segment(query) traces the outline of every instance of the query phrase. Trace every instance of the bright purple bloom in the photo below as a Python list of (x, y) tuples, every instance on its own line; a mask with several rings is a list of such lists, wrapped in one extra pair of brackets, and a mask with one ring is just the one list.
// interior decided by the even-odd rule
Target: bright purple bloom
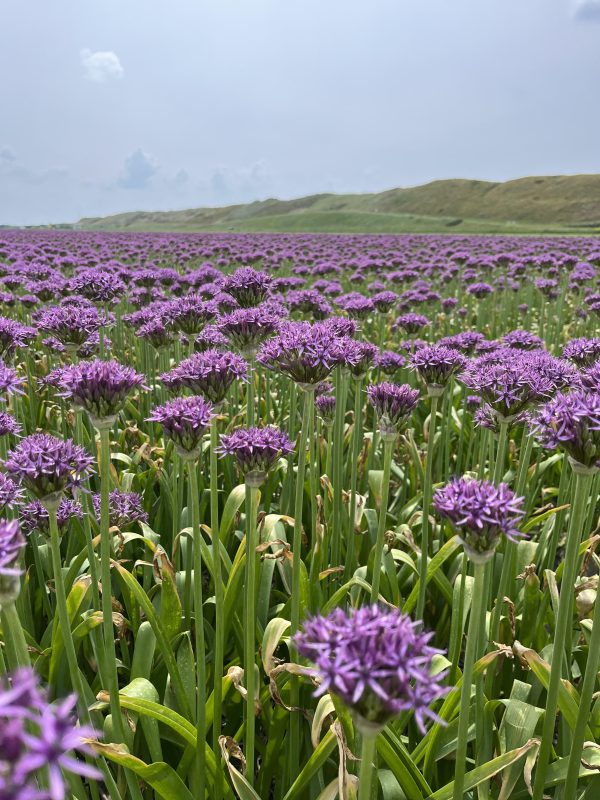
[(372, 296), (371, 299), (376, 309), (380, 312), (385, 313), (393, 307), (399, 298), (396, 293), (388, 290), (384, 290), (377, 293)]
[(369, 316), (374, 311), (375, 307), (373, 300), (359, 293), (354, 292), (341, 296), (336, 301), (336, 305), (343, 309), (349, 316), (355, 319), (363, 319)]
[(62, 440), (49, 434), (37, 433), (26, 437), (9, 453), (4, 463), (6, 472), (20, 482), (39, 499), (43, 500), (54, 495), (60, 494), (67, 489), (77, 487), (89, 473), (94, 460), (83, 448), (74, 444), (72, 440)]
[(200, 296), (192, 294), (172, 301), (169, 306), (167, 312), (173, 328), (187, 335), (191, 336), (199, 334), (207, 323), (215, 317), (217, 310), (216, 306), (214, 302), (206, 301)]
[(235, 347), (246, 356), (254, 356), (262, 342), (275, 333), (279, 326), (281, 319), (267, 307), (262, 306), (247, 308), (240, 308), (218, 318), (216, 322), (219, 331), (227, 337), (231, 343)]
[(381, 729), (394, 717), (405, 711), (414, 711), (417, 724), (423, 733), (425, 718), (438, 719), (430, 708), (431, 704), (446, 694), (448, 689), (442, 686), (443, 673), (432, 674), (432, 660), (440, 651), (428, 645), (433, 634), (420, 631), (421, 623), (413, 623), (409, 617), (398, 610), (375, 605), (347, 611), (337, 608), (326, 616), (316, 616), (305, 621), (302, 631), (295, 636), (295, 645), (301, 655), (315, 664), (314, 672), (320, 681), (316, 696), (329, 692), (338, 696), (350, 709), (360, 731), (370, 734)]
[(572, 361), (580, 368), (584, 368), (590, 366), (600, 358), (600, 338), (583, 338), (572, 339), (563, 349), (563, 356)]
[(351, 374), (357, 378), (364, 378), (371, 366), (378, 353), (377, 347), (370, 343), (357, 341), (349, 337), (345, 337), (340, 341), (341, 359), (341, 363), (348, 368)]
[(16, 321), (5, 317), (0, 317), (0, 358), (5, 359), (11, 358), (17, 348), (25, 347), (36, 335), (35, 330)]
[(419, 348), (411, 355), (410, 366), (417, 371), (429, 389), (439, 390), (446, 386), (450, 379), (464, 368), (467, 363), (466, 358), (454, 349), (440, 345), (432, 345)]
[(549, 379), (539, 370), (535, 369), (529, 356), (519, 357), (513, 353), (511, 360), (508, 355), (504, 356), (501, 363), (490, 362), (484, 357), (468, 364), (461, 376), (461, 381), (470, 389), (478, 393), (500, 418), (509, 419), (517, 416), (534, 404), (550, 397), (554, 389)]
[(260, 486), (266, 478), (267, 474), (275, 465), (280, 457), (287, 455), (293, 451), (294, 446), (288, 436), (276, 427), (269, 426), (262, 428), (255, 427), (235, 429), (231, 434), (221, 436), (221, 443), (218, 451), (223, 455), (230, 455), (234, 456), (239, 469), (247, 482), (254, 486)]
[(482, 282), (474, 283), (467, 287), (467, 292), (473, 295), (477, 298), (480, 299), (490, 294), (494, 291), (493, 287), (489, 284)]
[[(49, 519), (49, 515), (47, 510), (38, 499), (21, 507), (19, 511), (19, 518), (23, 529), (26, 535), (30, 535), (32, 531), (36, 530), (46, 537), (50, 537)], [(57, 509), (57, 524), (60, 536), (64, 534), (71, 519), (83, 519), (83, 510), (80, 503), (71, 499), (66, 498), (62, 498)]]
[(511, 348), (522, 350), (538, 350), (544, 348), (544, 342), (541, 338), (530, 332), (525, 330), (514, 330), (509, 332), (502, 337), (503, 344)]
[(161, 375), (160, 379), (167, 388), (174, 390), (186, 388), (197, 394), (201, 394), (217, 406), (224, 400), (228, 390), (235, 380), (245, 380), (247, 373), (247, 366), (244, 359), (233, 353), (212, 349), (204, 352), (195, 354), (184, 360), (169, 372)]
[(0, 588), (2, 579), (6, 577), (13, 577), (21, 575), (22, 570), (16, 566), (26, 542), (20, 530), (18, 522), (14, 520), (10, 521), (0, 520)]
[(513, 541), (522, 536), (516, 527), (524, 515), (523, 498), (516, 496), (505, 482), (497, 486), (486, 480), (462, 477), (453, 479), (434, 493), (433, 504), (438, 513), (447, 519), (457, 531), (469, 558), (477, 563), (483, 563), (492, 557), (502, 535)]
[(124, 295), (126, 291), (126, 285), (114, 272), (101, 268), (87, 268), (76, 275), (71, 279), (69, 287), (70, 291), (81, 295), (90, 301), (107, 304), (113, 301)]
[(405, 424), (418, 402), (420, 394), (418, 389), (413, 389), (407, 384), (401, 385), (387, 382), (367, 386), (367, 396), (377, 415), (379, 427), (382, 436), (395, 437)]
[(425, 327), (430, 325), (430, 321), (426, 316), (416, 313), (410, 312), (397, 317), (393, 326), (395, 328), (401, 328), (407, 335), (413, 335), (417, 333)]
[(577, 390), (572, 392), (558, 394), (540, 409), (534, 420), (533, 430), (540, 444), (547, 449), (564, 449), (575, 463), (589, 469), (600, 467), (600, 394), (594, 391)]
[(228, 345), (228, 339), (221, 333), (216, 325), (212, 324), (206, 326), (203, 330), (194, 340), (194, 351), (199, 353), (204, 352), (210, 349), (225, 349)]
[[(109, 526), (123, 530), (137, 522), (147, 522), (149, 516), (142, 506), (142, 496), (136, 492), (124, 492), (116, 489), (109, 492)], [(101, 512), (101, 495), (97, 493), (92, 496), (92, 500), (95, 514), (99, 521)]]
[(61, 396), (72, 399), (76, 407), (81, 408), (89, 413), (93, 421), (98, 421), (112, 418), (118, 414), (127, 398), (135, 388), (144, 388), (144, 376), (136, 372), (133, 368), (122, 365), (116, 361), (95, 360), (72, 365), (58, 370), (55, 385), (59, 388)]
[(0, 411), (0, 436), (13, 435), (18, 435), (22, 430), (21, 424), (16, 420), (12, 414)]
[(173, 342), (173, 330), (160, 319), (153, 319), (140, 326), (137, 331), (137, 335), (141, 338), (147, 341), (157, 350), (167, 347)]
[(385, 375), (392, 376), (405, 366), (406, 362), (406, 358), (402, 355), (393, 351), (388, 350), (378, 354), (375, 359), (375, 366), (379, 368)]
[(327, 378), (336, 364), (340, 363), (343, 356), (339, 335), (332, 331), (326, 323), (289, 322), (282, 324), (277, 335), (264, 343), (257, 357), (257, 361), (265, 367), (285, 374), (300, 385), (315, 386)]
[(258, 305), (268, 296), (273, 280), (270, 276), (263, 272), (258, 271), (250, 267), (241, 267), (231, 274), (225, 277), (222, 281), (222, 290), (233, 297), (239, 306), (246, 308)]
[(15, 504), (20, 502), (23, 495), (23, 491), (19, 484), (2, 472), (0, 475), (0, 511), (2, 511), (6, 508), (12, 508)]
[(213, 416), (213, 405), (201, 396), (194, 395), (172, 399), (163, 405), (155, 408), (147, 421), (160, 422), (166, 437), (172, 440), (179, 455), (185, 458), (198, 458), (203, 436)]
[(87, 342), (89, 338), (101, 328), (109, 324), (111, 317), (99, 311), (92, 305), (73, 305), (54, 306), (42, 309), (36, 317), (36, 321), (39, 329), (52, 335), (67, 348), (77, 349)]

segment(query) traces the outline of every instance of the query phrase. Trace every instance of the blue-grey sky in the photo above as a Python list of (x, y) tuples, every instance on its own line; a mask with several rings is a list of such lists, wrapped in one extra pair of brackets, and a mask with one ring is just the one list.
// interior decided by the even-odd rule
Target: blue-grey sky
[(0, 30), (0, 223), (33, 224), (140, 209), (166, 209), (225, 204), (275, 196), (285, 198), (326, 191), (358, 192), (412, 185), (438, 178), (461, 177), (501, 180), (525, 175), (600, 172), (600, 0), (168, 0), (3, 0)]

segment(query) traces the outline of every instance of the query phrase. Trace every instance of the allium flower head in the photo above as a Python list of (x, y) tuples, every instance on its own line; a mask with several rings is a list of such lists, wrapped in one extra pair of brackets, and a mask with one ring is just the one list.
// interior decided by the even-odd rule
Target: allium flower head
[(21, 424), (16, 420), (12, 414), (0, 411), (0, 436), (13, 435), (18, 435), (22, 430)]
[(330, 426), (334, 424), (336, 401), (335, 396), (327, 394), (317, 395), (315, 399), (315, 404), (318, 412), (325, 425)]
[(18, 564), (19, 560), (26, 543), (17, 521), (2, 521), (0, 523), (0, 604), (9, 602), (15, 599), (19, 593), (19, 576), (23, 573)]
[(213, 416), (213, 405), (201, 396), (194, 395), (172, 399), (163, 405), (155, 408), (147, 421), (160, 422), (166, 437), (172, 440), (179, 455), (184, 458), (197, 458), (199, 454), (203, 435)]
[(19, 443), (8, 455), (4, 463), (6, 472), (20, 482), (40, 500), (56, 501), (65, 489), (77, 487), (89, 473), (94, 460), (83, 448), (74, 444), (72, 440), (62, 440), (49, 434), (35, 433), (22, 439)]
[(357, 341), (349, 337), (342, 337), (340, 343), (341, 363), (348, 368), (351, 374), (357, 378), (362, 378), (366, 375), (378, 353), (377, 347), (369, 342), (365, 342)]
[(217, 310), (215, 303), (209, 301), (205, 301), (201, 296), (192, 294), (172, 301), (170, 304), (167, 312), (173, 328), (188, 335), (195, 335), (199, 334), (207, 323), (215, 317)]
[[(93, 737), (95, 731), (84, 726), (78, 726), (75, 717), (75, 697), (71, 696), (55, 704), (49, 704), (46, 692), (41, 690), (37, 678), (31, 669), (24, 669), (0, 679), (0, 795), (3, 800), (63, 800), (70, 795), (64, 773), (76, 774), (92, 779), (101, 779), (101, 772), (73, 756), (74, 751), (93, 756), (91, 748), (85, 743), (85, 739)], [(37, 778), (42, 774), (48, 774), (49, 790), (39, 790)]]
[(23, 491), (18, 483), (4, 473), (0, 473), (0, 511), (2, 511), (6, 508), (11, 508), (17, 503), (21, 501), (23, 495)]
[(563, 356), (572, 361), (580, 368), (584, 368), (590, 366), (600, 358), (600, 338), (588, 338), (584, 337), (571, 340), (563, 349)]
[(36, 334), (35, 330), (20, 323), (12, 319), (4, 317), (0, 317), (0, 358), (5, 359), (11, 358), (17, 348), (24, 347), (34, 338)]
[(493, 292), (494, 290), (490, 284), (482, 282), (472, 283), (467, 289), (467, 292), (472, 295), (480, 299), (487, 296)]
[(87, 299), (99, 303), (109, 303), (124, 295), (126, 291), (126, 285), (114, 272), (99, 268), (88, 268), (83, 270), (73, 277), (70, 282), (69, 289), (76, 294), (80, 294)]
[(162, 319), (153, 319), (140, 326), (137, 331), (137, 335), (141, 338), (147, 341), (157, 350), (167, 347), (173, 342), (173, 329), (166, 324)]
[(56, 383), (62, 396), (72, 399), (76, 406), (87, 411), (94, 422), (113, 419), (119, 412), (128, 396), (134, 389), (144, 387), (144, 376), (138, 373), (131, 367), (122, 365), (116, 361), (93, 360), (58, 369)]
[(398, 316), (394, 323), (394, 328), (401, 328), (406, 334), (411, 335), (415, 334), (430, 324), (430, 320), (426, 316), (416, 313), (411, 312)]
[(533, 430), (540, 444), (547, 449), (564, 449), (574, 464), (586, 469), (594, 469), (600, 467), (600, 394), (594, 391), (576, 390), (569, 393), (560, 393), (547, 403), (541, 407), (533, 422)]
[(219, 330), (215, 324), (211, 324), (206, 326), (203, 330), (194, 340), (194, 351), (198, 353), (204, 352), (210, 349), (225, 349), (228, 345), (228, 339)]
[(379, 368), (385, 375), (392, 376), (405, 366), (406, 362), (406, 358), (402, 355), (393, 351), (388, 350), (380, 353), (375, 359), (375, 366)]
[(328, 692), (337, 696), (348, 706), (360, 731), (370, 734), (381, 729), (394, 717), (405, 711), (413, 711), (419, 728), (424, 732), (424, 719), (438, 719), (430, 707), (432, 703), (446, 694), (448, 689), (442, 686), (443, 673), (432, 674), (432, 660), (440, 651), (428, 645), (433, 634), (419, 631), (420, 623), (413, 623), (409, 617), (397, 609), (384, 608), (375, 605), (347, 611), (337, 608), (327, 616), (316, 616), (306, 621), (294, 641), (300, 655), (314, 663), (316, 675), (320, 681), (317, 696)]
[(232, 296), (241, 307), (246, 308), (258, 305), (268, 296), (273, 280), (270, 276), (263, 272), (258, 271), (250, 267), (241, 267), (231, 274), (225, 277), (222, 281), (222, 288), (224, 292)]
[(355, 319), (364, 319), (375, 310), (375, 306), (373, 300), (357, 292), (353, 292), (342, 296), (336, 300), (336, 304), (341, 308), (351, 317)]
[(441, 391), (453, 376), (460, 372), (467, 364), (466, 358), (454, 349), (440, 345), (432, 345), (419, 348), (411, 355), (410, 366), (416, 370), (427, 386), (430, 393)]
[(160, 376), (161, 380), (165, 386), (171, 390), (186, 388), (197, 394), (202, 395), (216, 405), (220, 404), (224, 399), (232, 383), (236, 380), (245, 380), (247, 373), (247, 365), (243, 358), (231, 352), (223, 352), (216, 349), (211, 349), (201, 353), (197, 353), (182, 361), (171, 371)]
[[(47, 510), (38, 499), (21, 507), (19, 511), (19, 518), (23, 529), (26, 535), (30, 535), (35, 529), (45, 537), (50, 537), (49, 519), (49, 515)], [(60, 536), (64, 534), (71, 519), (83, 519), (83, 510), (80, 503), (71, 499), (66, 498), (62, 498), (57, 509), (57, 523)]]
[(455, 478), (434, 493), (433, 502), (435, 508), (440, 515), (448, 519), (457, 532), (469, 558), (476, 563), (483, 563), (492, 557), (502, 535), (513, 541), (522, 536), (516, 527), (524, 514), (523, 505), (523, 498), (517, 497), (505, 483), (501, 483), (497, 486), (489, 481), (465, 477)]
[(268, 473), (275, 465), (281, 456), (287, 455), (294, 450), (294, 445), (285, 433), (273, 426), (261, 428), (256, 427), (246, 428), (240, 428), (227, 435), (222, 435), (219, 451), (222, 455), (233, 455), (240, 471), (244, 475), (246, 482), (253, 486), (260, 486), (264, 481)]
[[(118, 528), (123, 531), (136, 522), (147, 522), (148, 516), (142, 505), (142, 498), (140, 494), (136, 492), (123, 492), (116, 489), (109, 492), (109, 526)], [(94, 511), (97, 519), (100, 520), (101, 510), (101, 495), (97, 493), (92, 496)]]
[(367, 396), (377, 415), (378, 419), (379, 429), (383, 437), (395, 438), (408, 419), (418, 402), (420, 394), (418, 389), (413, 389), (407, 384), (400, 385), (389, 382), (381, 382), (367, 387)]
[(0, 394), (5, 394), (9, 395), (18, 394), (23, 394), (23, 379), (18, 376), (16, 371), (10, 367), (7, 366), (4, 362), (0, 361)]
[(520, 357), (513, 354), (512, 359), (506, 354), (501, 363), (491, 362), (484, 357), (470, 362), (461, 375), (461, 381), (470, 389), (478, 393), (501, 419), (509, 420), (516, 417), (533, 405), (551, 396), (553, 389), (552, 382), (539, 370), (535, 369), (529, 357)]
[(246, 357), (255, 355), (261, 343), (276, 332), (281, 319), (266, 307), (257, 306), (249, 308), (240, 308), (222, 316), (216, 322), (219, 331), (228, 338), (232, 345), (238, 349)]
[(72, 305), (55, 306), (42, 309), (36, 317), (36, 321), (39, 329), (52, 335), (67, 348), (78, 349), (95, 333), (101, 328), (109, 324), (111, 317), (99, 311), (92, 305)]
[(398, 299), (396, 292), (385, 290), (377, 293), (372, 296), (371, 299), (376, 309), (382, 313), (386, 312), (394, 306)]
[(502, 343), (509, 347), (520, 350), (538, 350), (544, 348), (544, 341), (539, 337), (529, 331), (523, 330), (514, 330), (509, 332), (502, 337)]
[(283, 373), (300, 385), (314, 387), (327, 378), (336, 364), (341, 362), (343, 350), (340, 346), (340, 336), (331, 330), (327, 323), (288, 322), (281, 325), (278, 334), (264, 343), (257, 357), (257, 361), (265, 367)]

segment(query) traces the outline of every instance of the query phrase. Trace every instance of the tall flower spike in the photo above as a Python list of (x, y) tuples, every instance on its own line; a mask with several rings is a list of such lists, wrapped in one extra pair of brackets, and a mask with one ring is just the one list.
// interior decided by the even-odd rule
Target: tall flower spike
[(423, 733), (426, 718), (438, 719), (430, 707), (432, 703), (446, 694), (448, 689), (442, 686), (443, 673), (432, 675), (432, 658), (441, 652), (428, 644), (433, 634), (419, 631), (420, 626), (398, 610), (374, 605), (347, 611), (337, 608), (327, 616), (317, 616), (306, 621), (301, 632), (296, 635), (295, 644), (300, 654), (315, 664), (314, 672), (320, 683), (316, 695), (323, 695), (326, 691), (338, 696), (349, 707), (359, 729), (368, 735), (382, 729), (392, 718), (405, 711), (413, 711), (419, 727)]

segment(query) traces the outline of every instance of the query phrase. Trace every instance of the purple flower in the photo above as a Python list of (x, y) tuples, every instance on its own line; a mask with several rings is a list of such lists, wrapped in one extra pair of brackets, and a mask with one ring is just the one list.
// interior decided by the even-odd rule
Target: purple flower
[(402, 355), (390, 350), (379, 353), (375, 359), (375, 366), (379, 368), (386, 376), (392, 376), (405, 366), (406, 362), (406, 358)]
[(315, 386), (327, 378), (336, 364), (340, 363), (343, 357), (343, 350), (340, 346), (340, 336), (325, 323), (289, 322), (282, 324), (277, 335), (264, 343), (257, 357), (257, 361), (265, 367), (283, 373), (302, 386)]
[(17, 521), (2, 521), (0, 523), (0, 604), (9, 602), (15, 599), (19, 593), (19, 577), (23, 571), (17, 566), (26, 541), (21, 532)]
[(44, 500), (60, 494), (67, 489), (79, 486), (82, 480), (87, 477), (94, 460), (83, 448), (74, 444), (72, 440), (62, 440), (49, 434), (37, 433), (26, 437), (9, 453), (4, 463), (6, 472), (20, 482), (39, 499)]
[(18, 435), (22, 430), (21, 424), (9, 413), (0, 411), (0, 436), (13, 435)]
[(334, 424), (336, 401), (334, 396), (326, 394), (316, 396), (315, 400), (315, 404), (318, 412), (325, 425), (330, 426)]
[(379, 429), (383, 437), (395, 438), (398, 433), (405, 424), (418, 402), (420, 394), (418, 389), (413, 389), (407, 384), (401, 385), (387, 382), (367, 386), (367, 396), (377, 415), (378, 419)]
[(511, 348), (522, 350), (538, 350), (544, 348), (544, 342), (541, 338), (530, 332), (525, 330), (514, 330), (509, 332), (502, 337), (503, 344)]
[[(35, 529), (45, 537), (50, 537), (49, 519), (49, 515), (47, 510), (38, 499), (21, 507), (19, 511), (19, 519), (25, 534), (30, 535)], [(57, 524), (60, 535), (64, 534), (72, 518), (83, 519), (83, 510), (80, 503), (71, 499), (66, 498), (62, 498), (57, 509)]]
[(411, 335), (418, 333), (422, 329), (430, 324), (430, 320), (426, 316), (410, 312), (397, 317), (394, 323), (394, 328), (401, 328), (406, 334)]
[[(49, 703), (45, 692), (39, 688), (38, 681), (32, 670), (24, 669), (0, 680), (0, 797), (10, 800), (63, 800), (67, 795), (67, 784), (62, 771), (79, 775), (91, 779), (98, 779), (102, 776), (98, 770), (75, 757), (75, 753), (94, 754), (84, 740), (94, 736), (94, 731), (84, 726), (78, 726), (74, 715), (75, 697), (71, 696), (54, 705)], [(38, 791), (37, 777), (46, 772), (49, 779), (49, 790)]]
[(169, 306), (167, 313), (174, 328), (179, 331), (187, 335), (192, 336), (196, 335), (201, 332), (207, 322), (211, 320), (215, 317), (217, 310), (215, 303), (205, 300), (200, 296), (192, 294), (172, 301)]
[(570, 393), (559, 393), (540, 409), (533, 422), (533, 430), (540, 444), (547, 449), (564, 449), (573, 462), (589, 470), (600, 466), (600, 394), (594, 391), (577, 390)]
[(92, 305), (74, 305), (55, 306), (42, 309), (36, 317), (36, 321), (39, 329), (50, 334), (66, 347), (76, 351), (95, 333), (101, 328), (109, 324), (111, 317), (99, 311)]
[(336, 304), (341, 308), (351, 317), (355, 319), (363, 319), (369, 316), (374, 311), (375, 307), (373, 300), (359, 293), (354, 292), (341, 296), (336, 300)]
[(486, 480), (462, 477), (453, 479), (434, 493), (433, 504), (438, 513), (447, 519), (457, 531), (469, 558), (477, 563), (483, 563), (492, 557), (502, 535), (513, 541), (522, 536), (516, 527), (524, 515), (523, 506), (523, 498), (517, 497), (505, 483), (501, 483), (497, 486)]
[(396, 292), (385, 290), (377, 293), (372, 296), (371, 299), (376, 309), (384, 314), (393, 307), (398, 299)]
[(199, 353), (211, 349), (227, 348), (228, 344), (228, 339), (221, 333), (216, 325), (212, 324), (206, 326), (203, 330), (194, 340), (194, 350)]
[(213, 416), (213, 405), (201, 396), (194, 395), (172, 399), (163, 405), (155, 408), (148, 421), (159, 422), (162, 426), (166, 437), (172, 440), (179, 455), (183, 458), (197, 458), (199, 454), (203, 435)]
[(516, 417), (532, 405), (550, 397), (554, 389), (549, 379), (540, 371), (535, 368), (529, 356), (519, 357), (513, 353), (511, 359), (507, 352), (500, 363), (489, 362), (485, 356), (470, 363), (462, 373), (461, 380), (468, 388), (478, 393), (502, 420)]
[(236, 380), (245, 380), (247, 373), (247, 366), (244, 359), (233, 353), (212, 349), (201, 353), (197, 353), (184, 360), (171, 371), (160, 376), (161, 380), (165, 386), (171, 390), (186, 388), (197, 394), (202, 395), (216, 405), (220, 404), (224, 399), (232, 383)]
[(6, 508), (12, 508), (15, 504), (20, 502), (23, 495), (23, 491), (17, 483), (3, 473), (0, 473), (0, 512)]
[(126, 285), (114, 272), (101, 268), (87, 268), (79, 273), (71, 279), (69, 287), (70, 291), (81, 295), (87, 299), (94, 302), (105, 303), (111, 302), (124, 295), (126, 291)]
[(281, 456), (289, 455), (295, 447), (286, 434), (274, 426), (269, 426), (262, 428), (255, 427), (235, 429), (231, 434), (221, 436), (221, 443), (218, 451), (223, 455), (231, 455), (235, 457), (239, 470), (245, 478), (246, 482), (253, 486), (260, 486), (266, 478), (267, 474), (275, 465)]
[(578, 367), (583, 368), (590, 366), (600, 358), (600, 338), (584, 338), (572, 339), (563, 349), (563, 356), (568, 359), (574, 362)]
[(5, 359), (11, 358), (16, 349), (25, 346), (34, 338), (36, 334), (35, 330), (9, 318), (4, 317), (0, 317), (0, 358)]
[(268, 307), (257, 306), (249, 308), (240, 308), (220, 317), (216, 323), (218, 330), (228, 338), (232, 345), (238, 349), (246, 357), (254, 357), (261, 343), (277, 331), (280, 320)]
[(494, 291), (493, 287), (489, 284), (482, 282), (474, 283), (467, 287), (467, 292), (470, 294), (480, 299), (490, 294)]
[(341, 363), (348, 368), (351, 374), (357, 378), (364, 378), (371, 366), (378, 353), (377, 347), (370, 343), (357, 341), (349, 337), (343, 337), (339, 343), (341, 354)]
[(328, 692), (338, 696), (350, 709), (360, 730), (369, 734), (382, 729), (392, 718), (406, 711), (414, 711), (417, 724), (423, 733), (425, 718), (438, 719), (429, 707), (432, 703), (446, 694), (448, 689), (442, 686), (443, 673), (432, 674), (432, 663), (434, 656), (442, 652), (428, 645), (433, 634), (419, 631), (421, 623), (413, 623), (409, 617), (398, 610), (375, 605), (347, 611), (337, 608), (326, 616), (318, 616), (308, 619), (294, 639), (299, 654), (315, 664), (315, 673), (321, 682), (316, 695), (322, 695)]
[(157, 351), (170, 345), (173, 339), (173, 331), (160, 319), (153, 319), (140, 326), (137, 331), (137, 336), (148, 341)]
[[(109, 492), (109, 526), (122, 530), (136, 522), (147, 522), (148, 516), (142, 505), (142, 498), (140, 494), (136, 492), (123, 492), (116, 489)], [(97, 493), (92, 496), (92, 500), (95, 514), (99, 521), (101, 512), (101, 495)]]
[[(109, 420), (118, 414), (129, 394), (135, 389), (144, 386), (144, 376), (136, 372), (133, 368), (122, 365), (116, 361), (94, 360), (58, 369), (54, 385), (58, 387), (62, 396), (72, 399), (76, 407), (81, 408), (88, 412), (93, 421)], [(47, 378), (52, 378), (52, 372)]]
[(446, 386), (450, 379), (464, 368), (467, 362), (466, 358), (454, 349), (440, 345), (432, 345), (419, 348), (411, 355), (410, 366), (416, 370), (427, 386), (429, 391), (440, 391)]
[(258, 271), (250, 267), (241, 267), (233, 273), (222, 280), (222, 290), (233, 297), (241, 307), (246, 308), (258, 305), (268, 296), (273, 280), (270, 276), (263, 272)]
[(15, 370), (7, 366), (4, 362), (0, 361), (0, 394), (5, 394), (9, 395), (18, 394), (23, 394), (23, 379), (18, 376)]
[(313, 289), (293, 290), (288, 292), (285, 297), (288, 308), (292, 311), (299, 311), (306, 315), (310, 313), (315, 320), (322, 320), (329, 316), (332, 312), (332, 307), (314, 287)]

